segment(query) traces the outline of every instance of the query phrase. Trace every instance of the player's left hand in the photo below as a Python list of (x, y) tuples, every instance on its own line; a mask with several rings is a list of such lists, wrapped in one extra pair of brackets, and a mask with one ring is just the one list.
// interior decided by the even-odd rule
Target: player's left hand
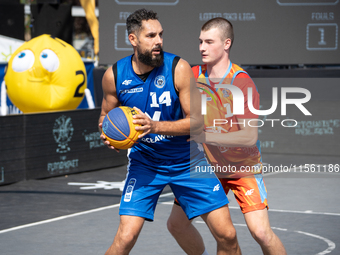
[(113, 146), (111, 145), (109, 141), (108, 142), (106, 138), (101, 131), (102, 129), (102, 123), (99, 123), (98, 126), (100, 130), (100, 137), (102, 141), (109, 149), (113, 149), (117, 151), (118, 153), (119, 151), (119, 149), (117, 149)]
[(202, 132), (198, 135), (196, 135), (190, 136), (190, 138), (186, 141), (194, 141), (198, 143), (205, 143), (206, 141), (206, 132), (204, 131)]
[(136, 126), (135, 129), (143, 131), (143, 133), (137, 137), (140, 138), (150, 133), (154, 133), (155, 129), (155, 123), (149, 116), (144, 113), (139, 109), (136, 107), (132, 107), (139, 113), (135, 115), (133, 115), (134, 120), (133, 121), (134, 124), (139, 124), (142, 126)]

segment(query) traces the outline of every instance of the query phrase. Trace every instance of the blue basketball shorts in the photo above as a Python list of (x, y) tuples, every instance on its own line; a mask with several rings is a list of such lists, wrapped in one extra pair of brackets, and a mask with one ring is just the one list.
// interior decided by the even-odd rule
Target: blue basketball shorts
[(190, 171), (194, 171), (194, 166), (199, 165), (204, 166), (209, 164), (204, 157), (199, 157), (190, 163), (189, 160), (182, 162), (167, 160), (158, 163), (157, 165), (152, 162), (147, 164), (131, 159), (128, 166), (128, 172), (121, 200), (119, 214), (143, 217), (147, 220), (153, 221), (154, 217), (154, 213), (159, 196), (166, 185), (169, 185), (182, 207), (188, 218), (191, 219), (219, 208), (225, 205), (229, 202), (227, 197), (220, 182), (216, 176), (212, 177), (209, 173), (201, 178), (194, 178), (190, 176)]

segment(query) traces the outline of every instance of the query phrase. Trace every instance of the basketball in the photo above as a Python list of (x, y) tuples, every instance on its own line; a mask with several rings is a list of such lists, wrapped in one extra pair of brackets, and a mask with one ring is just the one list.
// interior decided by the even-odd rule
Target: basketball
[(102, 126), (102, 132), (111, 145), (118, 149), (126, 149), (130, 148), (135, 144), (138, 139), (138, 136), (144, 132), (135, 130), (135, 126), (140, 126), (133, 123), (133, 115), (136, 115), (138, 113), (132, 107), (121, 106), (113, 109), (106, 115), (103, 121)]

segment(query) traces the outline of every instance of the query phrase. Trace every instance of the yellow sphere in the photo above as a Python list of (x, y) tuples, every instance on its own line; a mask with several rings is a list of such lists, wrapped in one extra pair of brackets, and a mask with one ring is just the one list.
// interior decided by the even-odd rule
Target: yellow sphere
[(4, 78), (7, 88), (8, 95), (13, 104), (23, 112), (28, 113), (76, 109), (81, 102), (84, 96), (84, 92), (87, 86), (87, 81), (85, 65), (77, 51), (70, 45), (62, 40), (50, 36), (45, 34), (26, 42), (14, 52), (8, 63), (7, 70)]

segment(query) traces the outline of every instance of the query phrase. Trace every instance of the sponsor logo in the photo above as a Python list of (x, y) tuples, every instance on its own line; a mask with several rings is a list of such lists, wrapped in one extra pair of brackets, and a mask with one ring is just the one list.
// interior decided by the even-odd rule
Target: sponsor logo
[(155, 78), (154, 83), (157, 88), (162, 88), (164, 87), (166, 82), (165, 81), (165, 77), (163, 75), (159, 75)]
[(60, 173), (70, 172), (70, 170), (75, 169), (77, 169), (79, 165), (79, 160), (77, 159), (66, 160), (66, 156), (62, 156), (60, 161), (57, 162), (47, 163), (47, 171), (51, 173), (51, 174)]
[(136, 183), (136, 179), (135, 178), (131, 178), (129, 181), (124, 197), (124, 202), (130, 202), (131, 200), (132, 195), (133, 193), (134, 187)]
[(87, 133), (86, 134), (87, 130), (83, 130), (85, 131), (81, 134), (84, 136), (84, 141), (88, 143), (89, 145), (89, 149), (92, 149), (102, 147), (106, 145), (102, 142), (100, 137), (101, 133), (102, 132), (95, 132)]
[(121, 83), (124, 85), (130, 85), (132, 81), (133, 80), (125, 80)]
[(231, 93), (229, 89), (224, 89), (222, 90), (223, 96), (223, 97), (228, 98), (229, 97)]
[(216, 184), (218, 185), (214, 186), (213, 192), (218, 191), (219, 191), (220, 187), (220, 184)]
[(143, 88), (132, 88), (134, 89), (130, 89), (122, 90), (120, 92), (121, 94), (132, 93), (138, 93), (143, 91)]
[(55, 121), (52, 132), (56, 143), (58, 144), (58, 148), (56, 150), (57, 153), (60, 153), (60, 160), (53, 162), (47, 162), (47, 171), (51, 174), (59, 173), (58, 174), (70, 172), (73, 169), (77, 169), (79, 166), (79, 159), (67, 159), (67, 152), (72, 151), (68, 145), (72, 138), (74, 130), (72, 123), (71, 117), (67, 117), (63, 115), (58, 118)]
[(109, 121), (103, 121), (102, 128), (103, 131), (106, 135), (107, 131), (107, 130), (109, 126)]
[(143, 142), (150, 143), (156, 143), (165, 139), (169, 139), (174, 137), (175, 136), (165, 135), (158, 135), (154, 137), (145, 137), (141, 138), (142, 143)]
[(63, 115), (58, 118), (55, 121), (53, 129), (53, 134), (55, 141), (58, 145), (59, 149), (58, 147), (56, 151), (58, 153), (65, 153), (71, 150), (68, 146), (68, 142), (70, 142), (73, 134), (74, 129), (73, 127), (71, 118)]
[(247, 190), (245, 194), (247, 196), (252, 195), (254, 193), (254, 189), (249, 189), (251, 190)]

